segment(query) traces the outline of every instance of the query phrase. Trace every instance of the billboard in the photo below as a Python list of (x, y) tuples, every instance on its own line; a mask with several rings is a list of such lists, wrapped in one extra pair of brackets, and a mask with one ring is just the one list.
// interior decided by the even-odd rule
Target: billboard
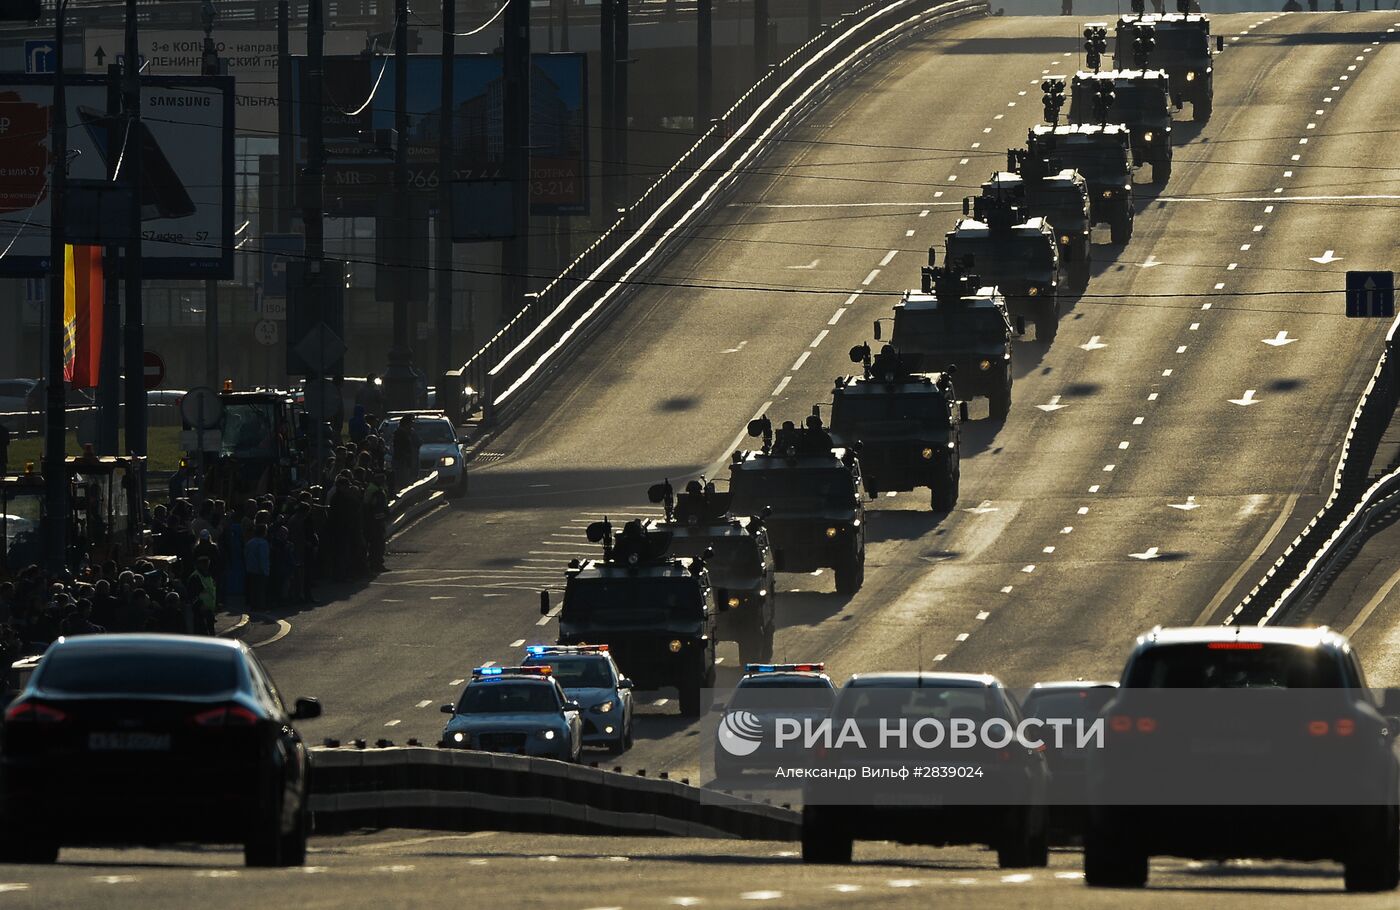
[[(392, 189), (395, 74), (392, 58), (357, 55), (325, 58), (321, 120), (326, 156), (326, 196), (328, 209), (342, 215), (373, 215), (377, 196)], [(531, 211), (537, 215), (581, 215), (589, 212), (586, 56), (581, 53), (532, 54), (530, 137)], [(458, 55), (454, 66), (453, 155), (449, 182), (492, 180), (503, 178), (502, 57), (494, 54)], [(438, 145), (442, 120), (440, 57), (433, 55), (408, 56), (408, 153), (410, 190), (436, 194), (444, 181), (439, 166)], [(306, 95), (304, 57), (294, 58), (293, 109), (299, 163), (306, 163), (308, 118), (318, 109), (301, 101)]]
[[(233, 79), (226, 77), (151, 77), (142, 79), (142, 118), (136, 133), (114, 146), (110, 126), (108, 82), (102, 77), (68, 76), (66, 84), (70, 186), (107, 181), (110, 163), (135, 150), (142, 156), (139, 203), (141, 210), (143, 275), (148, 278), (232, 278), (233, 184)], [(0, 73), (0, 195), (0, 275), (38, 275), (48, 271), (51, 198), (49, 192), (49, 121), (52, 102), (51, 76)]]

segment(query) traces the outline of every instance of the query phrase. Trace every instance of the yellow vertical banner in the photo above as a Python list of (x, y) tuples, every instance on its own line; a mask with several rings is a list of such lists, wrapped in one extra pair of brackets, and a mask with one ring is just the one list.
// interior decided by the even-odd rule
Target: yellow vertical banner
[(72, 382), (75, 365), (76, 347), (77, 296), (74, 249), (73, 245), (65, 245), (64, 298), (64, 381)]

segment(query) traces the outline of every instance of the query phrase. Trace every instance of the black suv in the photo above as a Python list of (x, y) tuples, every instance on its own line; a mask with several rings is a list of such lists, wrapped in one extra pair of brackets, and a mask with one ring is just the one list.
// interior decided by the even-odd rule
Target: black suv
[(1071, 168), (1084, 177), (1090, 193), (1090, 217), (1093, 224), (1108, 224), (1111, 229), (1111, 241), (1116, 244), (1127, 244), (1132, 237), (1135, 214), (1132, 195), (1131, 142), (1129, 129), (1122, 124), (1094, 125), (1079, 124), (1058, 126), (1042, 125), (1034, 127), (1028, 132), (1025, 160), (1051, 160), (1060, 168)]
[(765, 523), (776, 557), (778, 572), (810, 572), (820, 568), (834, 568), (836, 590), (843, 594), (855, 594), (863, 584), (865, 559), (864, 495), (861, 470), (855, 451), (836, 448), (829, 432), (823, 427), (817, 406), (802, 428), (786, 421), (774, 436), (771, 422), (765, 415), (748, 423), (749, 436), (764, 438), (761, 451), (734, 451), (730, 467), (731, 508), (739, 513), (766, 515)]
[(1113, 70), (1094, 73), (1082, 71), (1075, 74), (1071, 87), (1070, 122), (1078, 124), (1122, 123), (1130, 130), (1134, 166), (1151, 164), (1153, 184), (1166, 184), (1172, 169), (1171, 114), (1169, 107), (1169, 81), (1167, 73), (1161, 70)]
[[(1011, 406), (1013, 381), (1011, 336), (1024, 333), (1024, 317), (1017, 317), (1014, 328), (1003, 297), (993, 287), (979, 287), (980, 278), (964, 273), (955, 266), (922, 268), (920, 291), (908, 291), (893, 309), (891, 342), (911, 369), (930, 372), (939, 370), (953, 373), (964, 401), (979, 395), (988, 399), (991, 417), (1004, 420)], [(882, 338), (882, 319), (874, 324), (875, 339)]]
[(1171, 102), (1180, 111), (1186, 101), (1192, 103), (1192, 120), (1203, 123), (1209, 120), (1213, 106), (1213, 51), (1223, 50), (1223, 39), (1218, 36), (1212, 43), (1209, 17), (1197, 14), (1152, 14), (1136, 16), (1123, 16), (1117, 21), (1114, 60), (1116, 68), (1125, 68), (1135, 60), (1132, 44), (1137, 35), (1138, 26), (1150, 26), (1155, 42), (1147, 62), (1151, 67), (1165, 71), (1169, 78)]
[(958, 497), (960, 473), (960, 424), (967, 406), (957, 400), (949, 372), (933, 375), (911, 372), (895, 348), (887, 343), (872, 362), (869, 345), (861, 344), (850, 351), (852, 362), (864, 365), (862, 377), (844, 376), (835, 381), (831, 413), (832, 435), (836, 445), (851, 448), (859, 446), (864, 481), (871, 496), (883, 491), (909, 491), (922, 486), (931, 489), (931, 509), (944, 513), (954, 509)]
[(669, 481), (649, 487), (648, 496), (652, 502), (664, 504), (665, 519), (646, 522), (647, 531), (670, 533), (670, 555), (704, 559), (715, 590), (719, 613), (717, 631), (719, 639), (738, 643), (741, 663), (771, 660), (776, 622), (776, 587), (774, 554), (762, 516), (737, 517), (730, 514), (731, 494), (717, 491), (702, 479), (690, 481), (678, 497)]
[[(964, 215), (945, 236), (946, 260), (978, 276), (1001, 292), (1011, 314), (1033, 318), (1038, 341), (1050, 342), (1056, 336), (1059, 318), (1058, 287), (1060, 280), (1059, 246), (1050, 224), (1044, 218), (1028, 216), (1019, 206), (991, 197), (967, 197), (964, 201)], [(935, 260), (932, 247), (928, 258), (931, 266)]]
[(1157, 628), (1139, 638), (1125, 666), (1118, 691), (1098, 715), (1106, 723), (1103, 746), (1089, 753), (1090, 810), (1084, 857), (1086, 882), (1093, 886), (1142, 887), (1147, 881), (1149, 856), (1166, 855), (1200, 859), (1265, 858), (1340, 862), (1347, 891), (1393, 890), (1400, 881), (1400, 762), (1397, 751), (1396, 689), (1378, 695), (1365, 687), (1360, 660), (1344, 636), (1325, 628), (1235, 627)]
[(1092, 258), (1090, 199), (1088, 184), (1084, 177), (1071, 168), (1055, 168), (1050, 161), (1028, 161), (1023, 150), (1010, 150), (1008, 154), (1009, 172), (996, 172), (981, 188), (983, 196), (1007, 199), (1021, 206), (1029, 215), (1042, 217), (1050, 223), (1059, 247), (1062, 273), (1067, 279), (1067, 287), (1080, 294), (1087, 288), (1091, 274)]
[[(662, 531), (647, 531), (641, 520), (628, 521), (615, 539), (611, 523), (605, 519), (587, 526), (587, 539), (603, 545), (602, 560), (572, 560), (568, 567), (557, 643), (565, 645), (606, 642), (619, 666), (623, 667), (638, 688), (676, 687), (682, 715), (693, 717), (700, 714), (701, 689), (714, 687), (717, 604), (709, 575), (703, 560), (666, 557), (672, 535)], [(550, 614), (548, 592), (541, 592), (541, 614)]]

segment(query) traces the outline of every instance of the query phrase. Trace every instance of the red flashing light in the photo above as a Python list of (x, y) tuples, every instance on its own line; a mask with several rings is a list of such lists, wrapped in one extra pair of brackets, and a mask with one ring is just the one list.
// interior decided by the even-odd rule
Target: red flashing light
[(1264, 646), (1262, 642), (1244, 641), (1233, 640), (1235, 641), (1223, 641), (1209, 642), (1206, 647), (1211, 650), (1262, 650)]
[(248, 727), (253, 726), (257, 723), (259, 718), (255, 713), (240, 705), (224, 705), (195, 714), (190, 721), (197, 726), (209, 728), (216, 727)]

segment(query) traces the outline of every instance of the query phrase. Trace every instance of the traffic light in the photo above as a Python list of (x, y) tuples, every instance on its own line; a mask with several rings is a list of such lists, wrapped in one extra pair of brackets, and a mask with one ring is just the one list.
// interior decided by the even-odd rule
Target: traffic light
[(43, 12), (42, 5), (42, 0), (0, 0), (0, 21), (20, 21), (33, 22), (41, 18)]
[(1111, 83), (1105, 81), (1100, 83), (1096, 87), (1093, 101), (1095, 112), (1095, 116), (1102, 126), (1108, 123), (1108, 114), (1116, 99), (1116, 94)]
[(1132, 42), (1132, 47), (1137, 69), (1146, 69), (1155, 45), (1155, 39), (1154, 28), (1147, 24), (1139, 24), (1134, 27), (1134, 36)]
[(1103, 53), (1107, 51), (1107, 26), (1089, 26), (1084, 29), (1086, 64), (1096, 73), (1100, 70)]
[(1052, 77), (1042, 81), (1041, 86), (1043, 94), (1043, 104), (1046, 122), (1056, 126), (1065, 98), (1065, 86), (1063, 77)]

